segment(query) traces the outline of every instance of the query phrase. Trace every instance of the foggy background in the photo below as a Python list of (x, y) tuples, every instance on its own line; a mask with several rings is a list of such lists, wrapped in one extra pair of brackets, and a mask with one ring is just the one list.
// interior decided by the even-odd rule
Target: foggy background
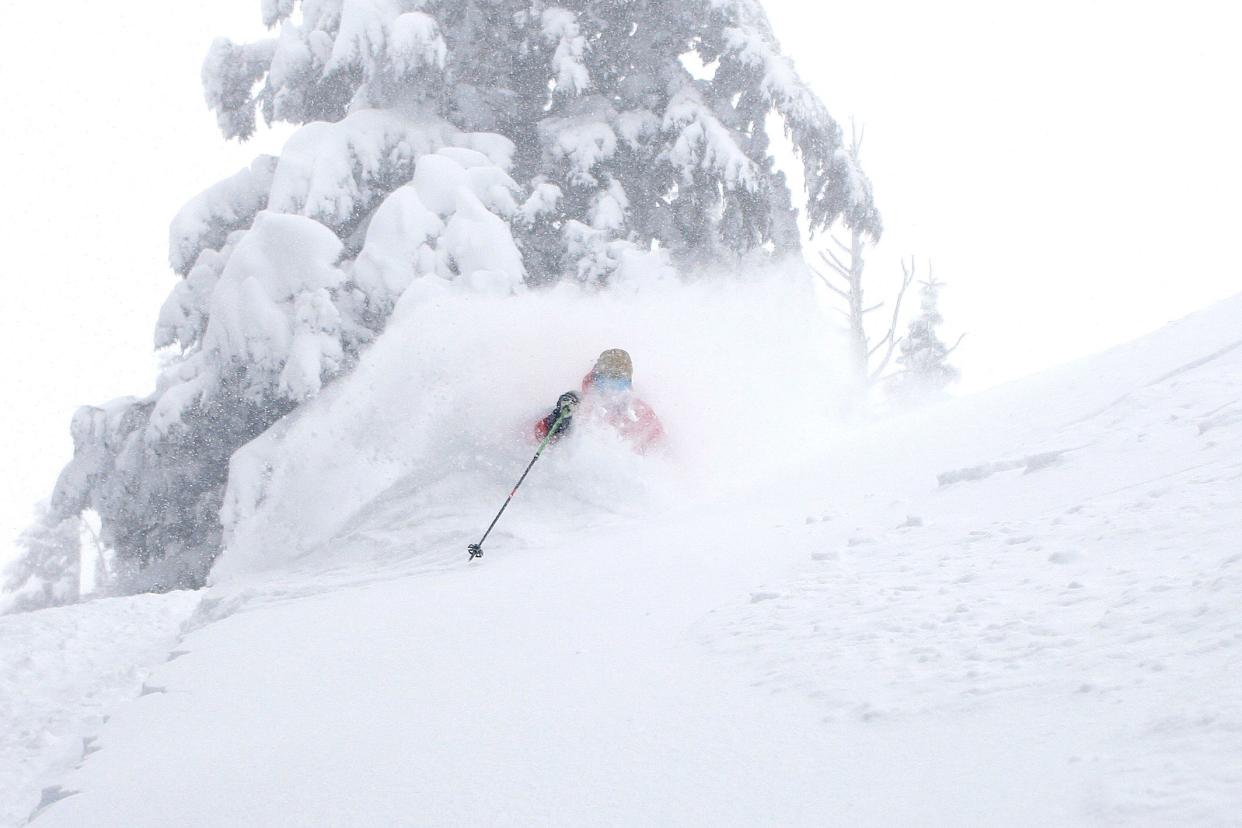
[[(954, 360), (964, 373), (958, 394), (978, 390), (1127, 340), (1242, 289), (1242, 268), (1231, 242), (1242, 216), (1236, 195), (1242, 187), (1242, 121), (1235, 101), (1242, 60), (1233, 40), (1237, 14), (1228, 3), (1190, 2), (1177, 7), (1145, 2), (1047, 2), (1028, 8), (981, 2), (880, 2), (807, 4), (791, 0), (765, 3), (782, 46), (839, 121), (866, 125), (862, 162), (872, 178), (887, 232), (867, 264), (871, 280), (900, 278), (900, 256), (930, 257), (948, 287), (942, 295), (946, 340), (969, 332)], [(139, 0), (121, 5), (80, 2), (3, 4), (10, 39), (0, 57), (0, 85), (7, 177), (0, 212), (3, 242), (5, 394), (0, 511), (0, 561), (70, 455), (69, 420), (76, 406), (152, 391), (155, 372), (151, 341), (157, 310), (176, 278), (166, 263), (168, 222), (185, 200), (266, 152), (277, 153), (290, 128), (265, 131), (247, 145), (224, 143), (202, 99), (198, 71), (210, 40), (222, 34), (240, 41), (263, 36), (258, 0), (229, 0), (177, 6)]]

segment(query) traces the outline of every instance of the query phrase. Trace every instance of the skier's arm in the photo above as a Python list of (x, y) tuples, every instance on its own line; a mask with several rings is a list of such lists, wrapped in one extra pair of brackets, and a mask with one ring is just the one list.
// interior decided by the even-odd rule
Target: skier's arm
[(535, 425), (535, 435), (537, 439), (542, 440), (559, 420), (560, 424), (553, 439), (557, 439), (567, 431), (571, 424), (572, 416), (580, 401), (578, 394), (572, 391), (568, 391), (560, 396), (553, 410)]

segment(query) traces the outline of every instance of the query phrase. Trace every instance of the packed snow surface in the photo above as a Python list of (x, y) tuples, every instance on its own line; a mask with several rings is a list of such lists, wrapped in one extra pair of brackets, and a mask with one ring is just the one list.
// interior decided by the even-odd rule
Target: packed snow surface
[[(40, 809), (35, 826), (540, 824), (569, 825), (1235, 824), (1242, 807), (1242, 296), (1129, 345), (997, 391), (863, 427), (829, 426), (827, 384), (814, 367), (778, 358), (804, 344), (797, 324), (773, 337), (784, 299), (744, 294), (694, 308), (665, 302), (597, 312), (573, 297), (461, 298), (426, 286), (352, 374), (235, 458), (229, 501), (230, 546), (196, 608), (147, 596), (0, 619), (4, 643), (63, 676), (78, 629), (117, 643), (116, 657), (138, 666), (106, 724), (81, 713), (39, 715), (90, 741), (74, 769), (33, 743), (4, 753), (6, 818)], [(675, 436), (667, 456), (635, 459), (598, 434), (580, 433), (541, 460), (476, 563), (465, 556), (530, 455), (523, 429), (582, 375), (595, 349), (622, 344), (635, 353), (637, 385)], [(8, 684), (1, 724), (37, 721), (31, 710), (80, 704), (62, 685)], [(741, 309), (727, 339), (712, 341), (702, 319)], [(168, 641), (165, 612), (186, 617), (177, 642)], [(10, 773), (35, 759), (60, 774)], [(157, 614), (140, 628), (116, 607)], [(649, 312), (626, 335), (623, 310)], [(539, 302), (565, 302), (566, 315), (546, 316)]]

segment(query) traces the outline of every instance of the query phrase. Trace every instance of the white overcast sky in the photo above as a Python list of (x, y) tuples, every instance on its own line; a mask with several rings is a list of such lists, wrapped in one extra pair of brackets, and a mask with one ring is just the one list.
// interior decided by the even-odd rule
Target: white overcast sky
[[(771, 0), (766, 4), (781, 43), (839, 120), (866, 124), (863, 156), (886, 219), (887, 235), (870, 260), (871, 273), (897, 278), (900, 256), (930, 257), (947, 288), (944, 309), (949, 329), (970, 333), (958, 354), (966, 391), (987, 387), (1127, 340), (1242, 289), (1242, 259), (1234, 243), (1242, 216), (1242, 122), (1237, 97), (1242, 64), (1236, 3), (1057, 0), (1021, 4), (979, 0)], [(1, 203), (4, 384), (0, 557), (71, 453), (67, 422), (76, 406), (151, 391), (155, 365), (150, 343), (156, 311), (175, 278), (166, 265), (166, 227), (175, 210), (193, 194), (243, 166), (259, 151), (278, 151), (285, 133), (264, 135), (244, 147), (222, 142), (202, 101), (198, 77), (202, 57), (213, 36), (260, 37), (259, 0), (169, 4), (166, 0), (23, 2), (2, 0), (7, 40), (0, 49), (0, 99), (5, 186)]]

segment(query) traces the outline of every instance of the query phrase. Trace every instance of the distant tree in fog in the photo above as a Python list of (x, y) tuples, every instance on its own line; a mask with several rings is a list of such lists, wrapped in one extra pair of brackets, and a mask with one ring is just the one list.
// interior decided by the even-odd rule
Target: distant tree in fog
[(953, 346), (948, 346), (940, 337), (937, 330), (943, 321), (939, 308), (939, 292), (945, 285), (929, 273), (929, 279), (920, 283), (920, 312), (910, 321), (906, 332), (900, 343), (900, 352), (897, 359), (898, 371), (888, 380), (888, 391), (893, 398), (903, 403), (919, 403), (943, 397), (948, 387), (960, 377), (960, 372), (949, 363), (949, 358), (963, 339), (963, 334)]
[(30, 609), (75, 601), (79, 596), (80, 569), (79, 520), (76, 516), (61, 519), (49, 511), (46, 504), (40, 504), (37, 520), (18, 538), (19, 557), (9, 568), (0, 584), (0, 613)]

